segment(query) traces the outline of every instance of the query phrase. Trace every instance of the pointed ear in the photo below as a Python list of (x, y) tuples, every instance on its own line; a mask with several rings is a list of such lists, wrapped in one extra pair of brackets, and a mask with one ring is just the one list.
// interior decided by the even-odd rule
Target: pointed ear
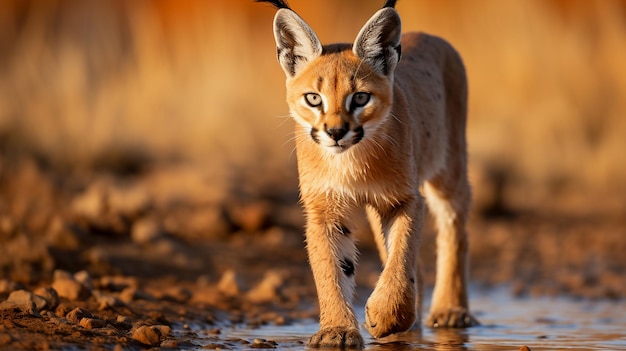
[(368, 21), (360, 31), (353, 46), (353, 51), (355, 55), (372, 66), (372, 67), (385, 76), (392, 74), (400, 58), (401, 52), (400, 40), (401, 34), (401, 20), (395, 9), (389, 7), (385, 7), (374, 14)]
[(317, 36), (308, 24), (294, 12), (292, 10), (283, 8), (277, 11), (274, 21), (274, 34), (277, 47), (277, 53), (279, 62), (288, 77), (292, 77), (308, 62), (322, 54), (322, 46)]

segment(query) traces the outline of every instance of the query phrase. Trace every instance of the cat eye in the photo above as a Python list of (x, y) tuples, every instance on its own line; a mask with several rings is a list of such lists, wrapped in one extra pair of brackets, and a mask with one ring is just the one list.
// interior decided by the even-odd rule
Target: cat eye
[(365, 106), (369, 101), (371, 96), (371, 94), (366, 92), (358, 92), (353, 95), (351, 103), (351, 107), (352, 109)]
[(316, 93), (308, 93), (304, 95), (305, 100), (308, 105), (312, 107), (319, 107), (322, 103), (322, 99), (320, 95)]

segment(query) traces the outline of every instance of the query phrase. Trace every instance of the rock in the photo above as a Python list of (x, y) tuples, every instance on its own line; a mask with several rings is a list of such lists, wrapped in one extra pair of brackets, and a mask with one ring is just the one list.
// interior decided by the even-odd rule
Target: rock
[(132, 328), (132, 323), (130, 318), (126, 316), (118, 315), (116, 319), (116, 328), (124, 330), (128, 330)]
[(47, 243), (52, 246), (59, 249), (73, 251), (78, 250), (80, 246), (80, 238), (76, 232), (69, 228), (68, 224), (59, 216), (55, 216), (48, 226), (46, 236)]
[(82, 319), (85, 318), (94, 318), (94, 316), (88, 311), (78, 307), (67, 313), (66, 318), (68, 321), (74, 324), (79, 324)]
[(142, 290), (140, 290), (135, 287), (127, 287), (120, 293), (119, 297), (122, 301), (126, 303), (130, 302), (134, 300), (142, 300), (153, 301), (156, 299), (152, 295)]
[(230, 269), (224, 272), (217, 285), (218, 290), (224, 294), (230, 296), (236, 296), (240, 294), (241, 290), (239, 280), (234, 270)]
[(155, 241), (163, 236), (163, 231), (161, 227), (157, 221), (153, 219), (149, 218), (145, 218), (137, 221), (133, 224), (131, 231), (131, 236), (133, 241), (137, 244), (143, 245), (151, 243)]
[(270, 349), (276, 348), (276, 343), (273, 341), (268, 341), (264, 339), (255, 338), (250, 346), (251, 348), (255, 348)]
[(256, 303), (270, 302), (280, 296), (280, 289), (284, 283), (284, 279), (280, 273), (276, 271), (268, 271), (261, 282), (247, 293), (246, 296), (249, 301)]
[(89, 273), (85, 270), (80, 270), (82, 271), (76, 272), (73, 276), (74, 280), (78, 281), (79, 282), (84, 285), (86, 289), (91, 290), (93, 290), (94, 286), (93, 281)]
[(62, 318), (67, 317), (65, 316), (75, 308), (65, 303), (60, 303), (56, 309), (55, 311), (55, 315), (60, 318)]
[(525, 346), (520, 347), (519, 351), (532, 351), (532, 349), (531, 349), (527, 346), (523, 345)]
[(83, 300), (91, 295), (91, 291), (86, 288), (83, 284), (75, 279), (75, 277), (67, 272), (59, 270), (54, 271), (54, 281), (52, 287), (57, 292), (59, 297), (68, 299), (72, 301), (77, 300)]
[(95, 183), (79, 195), (72, 200), (71, 209), (77, 214), (90, 218), (97, 218), (106, 210), (106, 192), (105, 185), (101, 183)]
[(8, 298), (7, 302), (16, 304), (21, 309), (24, 311), (31, 311), (34, 304), (35, 311), (40, 311), (47, 307), (47, 301), (42, 297), (34, 294), (25, 290), (16, 290), (11, 293)]
[(51, 310), (55, 310), (59, 304), (60, 300), (57, 292), (53, 287), (47, 286), (49, 287), (41, 287), (35, 290), (34, 293), (39, 296), (45, 299), (47, 303), (46, 309)]
[(165, 340), (161, 343), (160, 347), (163, 348), (171, 348), (176, 349), (178, 348), (178, 344), (176, 340), (169, 339), (171, 340)]
[(111, 290), (109, 291), (120, 292), (129, 287), (133, 288), (137, 288), (139, 284), (138, 283), (136, 277), (116, 276), (105, 276), (99, 279), (99, 285), (100, 289)]
[(162, 336), (161, 331), (157, 327), (151, 326), (141, 326), (134, 331), (131, 338), (145, 345), (150, 346), (156, 346), (160, 344)]
[(99, 310), (101, 311), (117, 307), (121, 307), (125, 305), (123, 301), (119, 298), (115, 296), (108, 294), (103, 293), (99, 291), (94, 291), (93, 295), (95, 296), (99, 304)]
[(129, 218), (133, 218), (145, 212), (149, 209), (151, 202), (150, 197), (146, 189), (138, 187), (131, 188), (115, 187), (110, 190), (108, 196), (108, 206), (110, 211), (124, 216)]
[(227, 212), (230, 219), (233, 225), (246, 231), (257, 231), (263, 228), (267, 223), (271, 213), (272, 208), (270, 203), (262, 201), (243, 204), (235, 204), (231, 205)]
[(0, 294), (5, 294), (22, 288), (22, 285), (15, 282), (11, 280), (5, 279), (0, 279)]
[(80, 326), (87, 329), (91, 329), (102, 328), (106, 326), (106, 321), (103, 320), (98, 318), (82, 318), (79, 323)]

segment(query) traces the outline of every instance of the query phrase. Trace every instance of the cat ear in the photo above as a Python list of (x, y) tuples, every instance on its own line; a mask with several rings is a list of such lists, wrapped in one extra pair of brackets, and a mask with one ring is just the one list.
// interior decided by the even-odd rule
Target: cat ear
[(322, 51), (322, 46), (316, 34), (307, 23), (292, 10), (283, 8), (277, 11), (274, 21), (274, 34), (277, 47), (277, 53), (279, 62), (288, 77), (292, 77), (304, 66), (313, 59), (321, 55)]
[(400, 39), (401, 35), (401, 20), (396, 10), (390, 7), (385, 7), (374, 14), (363, 27), (358, 34), (353, 47), (353, 51), (355, 55), (365, 62), (369, 64), (378, 72), (386, 76), (391, 75), (400, 59), (401, 53)]

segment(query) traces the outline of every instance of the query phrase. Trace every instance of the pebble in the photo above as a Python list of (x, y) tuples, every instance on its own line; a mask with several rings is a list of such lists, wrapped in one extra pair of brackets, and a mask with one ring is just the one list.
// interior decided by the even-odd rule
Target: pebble
[(218, 290), (226, 295), (231, 296), (235, 296), (239, 295), (241, 291), (241, 287), (236, 272), (231, 269), (227, 269), (222, 275), (217, 285)]
[(154, 242), (163, 236), (163, 231), (157, 221), (153, 219), (149, 218), (144, 218), (136, 221), (133, 225), (131, 231), (131, 237), (133, 241), (137, 244), (142, 245), (148, 244)]
[(277, 343), (273, 341), (268, 341), (264, 339), (255, 338), (250, 346), (251, 348), (255, 348), (270, 349), (276, 348)]
[(91, 329), (102, 328), (106, 326), (106, 321), (103, 320), (98, 318), (82, 318), (79, 323), (80, 326), (87, 329)]
[(0, 294), (6, 294), (19, 289), (21, 288), (21, 285), (11, 280), (5, 279), (0, 279)]
[(73, 275), (74, 280), (78, 281), (79, 282), (84, 285), (86, 289), (91, 290), (93, 290), (94, 286), (93, 280), (90, 275), (86, 270), (81, 270)]
[(55, 314), (57, 317), (64, 318), (68, 313), (74, 309), (74, 307), (64, 303), (60, 303), (58, 307), (55, 310)]
[(178, 348), (178, 343), (176, 340), (170, 339), (169, 340), (165, 340), (161, 343), (160, 347), (163, 348)]
[[(57, 292), (59, 297), (68, 299), (72, 301), (78, 300), (81, 301), (86, 299), (91, 295), (91, 291), (87, 289), (87, 287), (68, 272), (60, 270), (55, 270), (54, 275), (54, 281), (52, 287)], [(81, 279), (85, 279), (84, 277)]]
[(125, 305), (120, 298), (112, 295), (103, 293), (99, 291), (94, 291), (93, 294), (96, 298), (99, 304), (99, 310), (101, 311), (117, 307), (121, 307)]
[(33, 293), (45, 299), (47, 303), (45, 308), (49, 310), (55, 310), (58, 306), (60, 302), (59, 296), (56, 290), (50, 286), (46, 287), (41, 287), (35, 290)]
[(126, 316), (118, 315), (116, 319), (116, 327), (119, 329), (128, 330), (132, 328), (132, 323), (130, 318)]
[(164, 335), (161, 330), (165, 327), (170, 328), (166, 326), (141, 326), (134, 331), (131, 338), (145, 345), (152, 346), (156, 346), (160, 344), (161, 340)]
[(94, 318), (94, 316), (88, 311), (84, 309), (77, 307), (71, 311), (65, 316), (67, 320), (74, 324), (79, 324), (82, 319), (87, 318)]
[(102, 214), (105, 210), (106, 205), (105, 202), (106, 193), (104, 185), (99, 183), (95, 183), (84, 192), (73, 199), (71, 205), (72, 210), (78, 214), (90, 218), (96, 218)]
[(25, 290), (16, 290), (11, 293), (6, 301), (15, 304), (21, 309), (25, 311), (30, 311), (34, 304), (34, 308), (36, 308), (36, 311), (40, 311), (47, 307), (47, 301), (42, 297), (34, 294)]
[(256, 303), (260, 303), (269, 302), (275, 299), (280, 296), (280, 288), (284, 285), (284, 280), (281, 274), (276, 271), (268, 271), (265, 275), (261, 282), (247, 293), (246, 296), (249, 301)]

